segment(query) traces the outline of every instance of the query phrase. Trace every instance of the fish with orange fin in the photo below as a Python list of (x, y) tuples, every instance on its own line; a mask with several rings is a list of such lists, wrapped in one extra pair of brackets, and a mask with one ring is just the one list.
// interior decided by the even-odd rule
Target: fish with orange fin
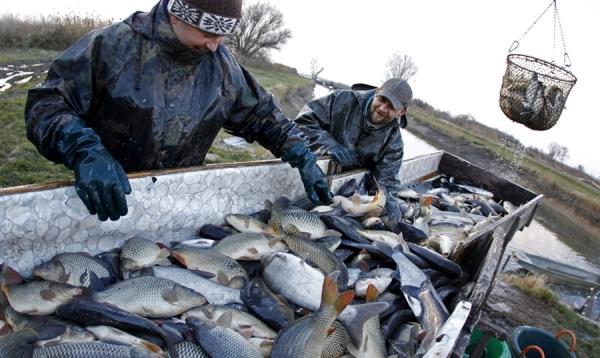
[(321, 305), (317, 311), (298, 320), (280, 332), (274, 343), (271, 355), (272, 358), (284, 357), (288, 358), (301, 357), (320, 357), (327, 342), (327, 338), (334, 332), (332, 326), (336, 318), (354, 298), (354, 291), (348, 291), (338, 294), (338, 288), (335, 280), (328, 276), (326, 276), (323, 283)]

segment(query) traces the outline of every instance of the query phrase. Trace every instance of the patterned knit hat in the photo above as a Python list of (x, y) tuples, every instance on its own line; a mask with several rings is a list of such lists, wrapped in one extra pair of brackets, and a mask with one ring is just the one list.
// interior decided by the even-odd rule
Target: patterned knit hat
[(237, 28), (241, 19), (242, 0), (169, 0), (168, 5), (168, 9), (169, 13), (186, 23), (203, 31), (222, 36), (233, 34)]

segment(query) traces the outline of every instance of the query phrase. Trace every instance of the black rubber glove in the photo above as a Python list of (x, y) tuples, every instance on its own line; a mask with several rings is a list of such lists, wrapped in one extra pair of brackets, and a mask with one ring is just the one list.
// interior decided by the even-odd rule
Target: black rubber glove
[(91, 215), (97, 214), (100, 221), (105, 221), (109, 218), (114, 221), (127, 214), (128, 210), (125, 194), (131, 194), (131, 187), (125, 172), (119, 162), (114, 159), (102, 144), (97, 134), (90, 128), (86, 127), (84, 122), (79, 120), (70, 122), (62, 128), (58, 139), (59, 147), (66, 167), (75, 171), (75, 189)]
[(333, 159), (342, 165), (342, 167), (347, 168), (353, 167), (358, 165), (358, 156), (356, 152), (345, 146), (340, 144), (336, 144), (331, 148), (327, 150), (326, 154), (330, 155)]
[(400, 207), (400, 203), (396, 197), (392, 195), (388, 195), (386, 198), (386, 208), (387, 216), (390, 221), (394, 223), (398, 223), (401, 219), (403, 215), (402, 211)]
[(304, 185), (307, 195), (313, 204), (317, 204), (321, 203), (328, 204), (332, 202), (333, 196), (329, 190), (327, 177), (325, 175), (316, 163), (316, 155), (310, 151), (306, 143), (301, 142), (296, 144), (283, 153), (282, 160), (289, 163), (292, 167), (297, 167)]

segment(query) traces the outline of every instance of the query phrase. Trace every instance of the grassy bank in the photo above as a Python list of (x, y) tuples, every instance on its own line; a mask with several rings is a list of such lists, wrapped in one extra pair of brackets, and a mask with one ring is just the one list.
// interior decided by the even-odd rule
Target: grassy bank
[(534, 190), (556, 200), (576, 213), (585, 218), (594, 226), (600, 226), (600, 189), (588, 183), (582, 181), (567, 171), (558, 169), (554, 166), (530, 155), (527, 151), (518, 148), (516, 152), (513, 147), (477, 134), (473, 131), (440, 118), (429, 111), (418, 106), (411, 108), (411, 114), (416, 121), (430, 128), (435, 132), (444, 134), (452, 138), (466, 142), (478, 150), (485, 151), (492, 156), (498, 158), (499, 162), (509, 163), (521, 175)]
[[(0, 125), (3, 129), (0, 133), (0, 187), (6, 187), (62, 180), (71, 180), (73, 176), (72, 172), (59, 165), (53, 164), (40, 155), (35, 148), (26, 138), (23, 113), (28, 89), (42, 82), (45, 76), (42, 67), (36, 67), (38, 71), (29, 82), (13, 86), (5, 92), (0, 93)], [(258, 80), (264, 86), (273, 93), (276, 98), (288, 112), (298, 113), (299, 106), (309, 100), (312, 95), (312, 82), (299, 76), (291, 69), (284, 66), (266, 64), (261, 66), (251, 65), (246, 67)], [(259, 160), (273, 158), (270, 152), (256, 144), (251, 144), (246, 148), (240, 149), (229, 146), (222, 141), (229, 136), (222, 130), (210, 149), (206, 164), (240, 161)], [(0, 57), (0, 67), (15, 63), (17, 68), (23, 64), (43, 63), (47, 65), (59, 52), (54, 51), (35, 49), (28, 50), (18, 49), (2, 50)], [(294, 101), (289, 99), (295, 96), (302, 100)]]
[(568, 307), (561, 303), (547, 286), (546, 281), (544, 277), (532, 275), (520, 276), (511, 274), (502, 276), (504, 280), (529, 295), (539, 300), (543, 306), (539, 310), (539, 312), (548, 312), (562, 327), (539, 327), (547, 330), (552, 333), (559, 328), (565, 328), (574, 331), (577, 337), (577, 347), (576, 352), (579, 357), (598, 357), (600, 354), (600, 327), (584, 319), (573, 311)]

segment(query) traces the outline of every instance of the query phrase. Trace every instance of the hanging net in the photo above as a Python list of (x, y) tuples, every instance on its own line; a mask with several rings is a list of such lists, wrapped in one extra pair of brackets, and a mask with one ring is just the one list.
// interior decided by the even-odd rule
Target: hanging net
[(534, 130), (545, 130), (554, 126), (558, 120), (561, 114), (568, 96), (577, 79), (574, 75), (565, 69), (546, 61), (530, 56), (519, 54), (510, 54), (507, 58), (507, 68), (503, 78), (499, 101), (501, 109), (506, 116), (512, 120), (521, 123)]
[[(500, 92), (499, 104), (502, 111), (509, 119), (521, 123), (534, 130), (547, 130), (556, 124), (564, 108), (568, 96), (577, 79), (568, 69), (571, 65), (569, 56), (567, 52), (556, 0), (552, 0), (548, 6), (518, 40), (513, 42), (507, 57), (507, 65)], [(551, 62), (527, 55), (509, 53), (517, 49), (521, 41), (552, 6), (554, 10), (554, 44), (553, 53), (555, 53), (557, 28), (559, 30), (564, 52), (564, 67), (556, 66), (555, 61)]]

